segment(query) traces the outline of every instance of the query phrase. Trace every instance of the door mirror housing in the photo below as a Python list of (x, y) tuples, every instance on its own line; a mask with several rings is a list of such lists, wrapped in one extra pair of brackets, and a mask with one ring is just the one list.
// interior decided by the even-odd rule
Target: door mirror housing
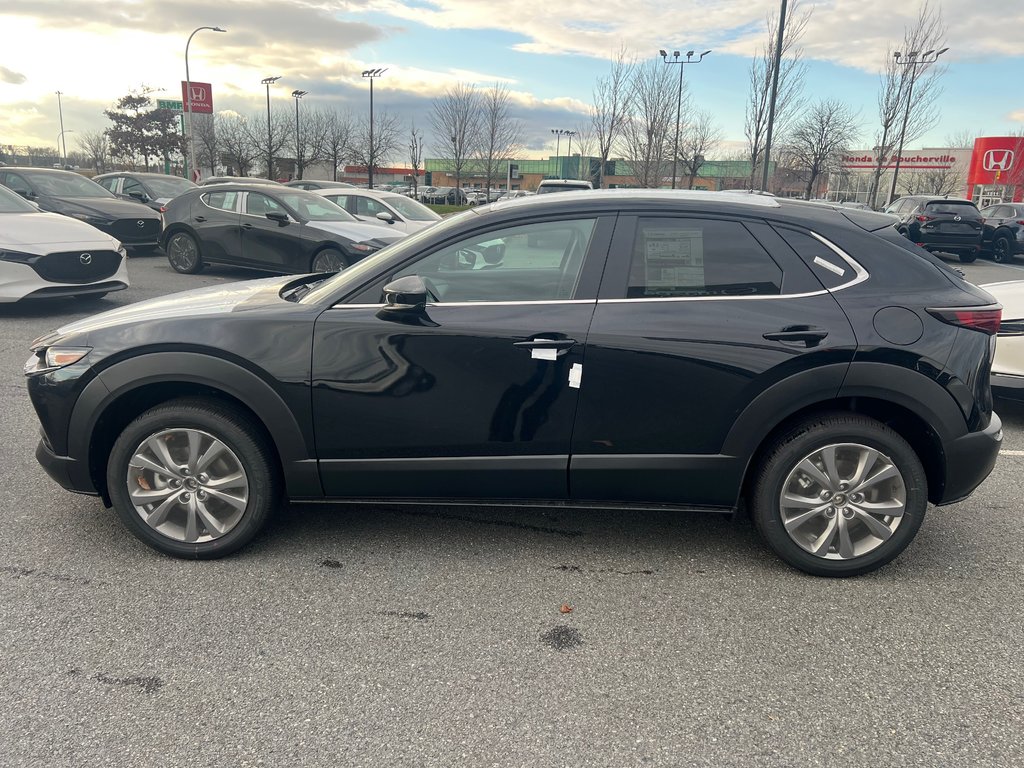
[(149, 201), (149, 197), (144, 192), (136, 191), (131, 192), (127, 193), (129, 197), (140, 202), (145, 203)]
[(417, 275), (409, 275), (397, 279), (387, 284), (384, 288), (384, 309), (392, 311), (415, 311), (424, 309), (429, 295), (429, 289), (424, 279)]
[(392, 213), (388, 211), (382, 211), (376, 214), (376, 218), (389, 224), (394, 224), (395, 219)]
[(287, 226), (290, 222), (289, 216), (286, 213), (278, 211), (271, 211), (265, 213), (266, 218), (277, 222), (280, 227)]

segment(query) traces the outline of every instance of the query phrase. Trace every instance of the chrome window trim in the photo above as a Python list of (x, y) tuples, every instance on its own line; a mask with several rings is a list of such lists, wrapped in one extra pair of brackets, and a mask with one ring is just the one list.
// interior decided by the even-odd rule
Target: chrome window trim
[(870, 275), (859, 263), (830, 241), (813, 230), (806, 230), (808, 234), (821, 242), (850, 266), (854, 273), (854, 278), (831, 289), (823, 289), (809, 292), (770, 294), (747, 296), (703, 296), (681, 297), (653, 297), (600, 299), (598, 304), (611, 304), (645, 302), (668, 302), (762, 300), (797, 299), (826, 295), (851, 287), (868, 279)]
[[(426, 307), (440, 308), (453, 307), (513, 306), (562, 305), (595, 304), (597, 299), (585, 299), (581, 300), (540, 300), (506, 301), (455, 302), (427, 303)], [(330, 309), (359, 308), (383, 308), (387, 304), (379, 303), (373, 304), (335, 304)]]

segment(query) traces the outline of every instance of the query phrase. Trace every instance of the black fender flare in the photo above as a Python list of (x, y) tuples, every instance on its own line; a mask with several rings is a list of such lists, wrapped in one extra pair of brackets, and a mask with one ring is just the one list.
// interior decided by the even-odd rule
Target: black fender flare
[(196, 352), (167, 351), (149, 353), (126, 359), (105, 369), (83, 389), (71, 414), (68, 435), (68, 454), (74, 457), (82, 457), (88, 467), (90, 444), (94, 430), (101, 416), (111, 403), (134, 390), (150, 384), (180, 382), (200, 385), (224, 392), (244, 404), (255, 413), (270, 434), (281, 463), (289, 497), (320, 497), (322, 493), (311, 428), (304, 431), (290, 408), (272, 386), (254, 372), (232, 361)]

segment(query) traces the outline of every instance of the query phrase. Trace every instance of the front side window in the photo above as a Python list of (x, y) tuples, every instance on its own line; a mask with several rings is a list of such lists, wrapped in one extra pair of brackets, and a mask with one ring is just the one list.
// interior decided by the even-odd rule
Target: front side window
[(32, 190), (26, 181), (18, 175), (13, 173), (5, 173), (3, 179), (3, 184), (19, 194), (29, 194)]
[(782, 270), (749, 231), (739, 222), (708, 219), (659, 217), (639, 219), (631, 260), (627, 298), (775, 295), (781, 294)]
[(248, 193), (245, 205), (245, 213), (253, 215), (264, 216), (268, 213), (276, 212), (285, 213), (283, 207), (273, 199), (265, 195), (251, 192)]
[(540, 222), (488, 231), (457, 242), (432, 253), (401, 270), (394, 277), (417, 275), (429, 279), (440, 302), (548, 301), (572, 298), (596, 223), (595, 218), (547, 222)]
[(388, 210), (383, 204), (372, 198), (361, 196), (356, 196), (356, 211), (357, 215), (370, 216), (375, 216), (377, 214)]
[(122, 187), (122, 193), (131, 196), (145, 196), (145, 191), (142, 185), (134, 179), (126, 178)]

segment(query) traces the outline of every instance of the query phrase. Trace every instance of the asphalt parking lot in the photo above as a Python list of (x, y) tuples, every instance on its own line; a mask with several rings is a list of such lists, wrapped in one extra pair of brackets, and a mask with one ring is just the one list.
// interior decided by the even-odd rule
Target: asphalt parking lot
[[(1024, 407), (1001, 401), (1005, 449), (991, 477), (967, 502), (930, 512), (917, 539), (895, 563), (869, 576), (843, 581), (817, 579), (792, 571), (761, 546), (748, 520), (688, 514), (443, 507), (299, 506), (284, 509), (254, 545), (227, 560), (199, 563), (161, 557), (131, 536), (99, 501), (62, 492), (33, 459), (38, 429), (20, 374), (31, 339), (77, 316), (191, 287), (254, 276), (242, 270), (213, 269), (196, 276), (176, 275), (161, 256), (143, 256), (129, 263), (132, 287), (87, 309), (71, 300), (33, 306), (0, 306), (0, 456), (2, 460), (0, 562), (0, 764), (7, 766), (881, 766), (1007, 766), (1024, 764), (1024, 540), (1021, 535)], [(979, 262), (965, 269), (975, 283), (1024, 278), (1024, 261), (1012, 266)]]

